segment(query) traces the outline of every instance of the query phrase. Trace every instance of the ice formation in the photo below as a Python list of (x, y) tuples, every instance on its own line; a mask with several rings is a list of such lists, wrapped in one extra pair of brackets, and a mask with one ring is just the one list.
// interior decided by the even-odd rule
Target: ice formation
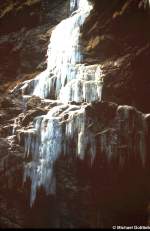
[[(86, 117), (85, 108), (89, 102), (101, 99), (102, 78), (102, 73), (99, 65), (94, 65), (88, 66), (81, 64), (82, 60), (82, 55), (80, 51), (80, 30), (85, 20), (89, 15), (93, 7), (88, 0), (70, 0), (70, 17), (64, 20), (57, 25), (52, 33), (48, 49), (47, 69), (31, 81), (26, 81), (21, 88), (22, 92), (25, 94), (38, 96), (44, 99), (56, 100), (60, 102), (56, 106), (49, 110), (48, 114), (44, 116), (36, 117), (33, 123), (33, 128), (27, 130), (25, 136), (25, 146), (26, 158), (30, 155), (32, 156), (31, 161), (28, 162), (25, 167), (24, 181), (29, 176), (31, 180), (31, 207), (34, 202), (37, 190), (40, 186), (44, 187), (47, 193), (55, 193), (55, 178), (53, 168), (55, 162), (59, 155), (63, 154), (65, 155), (75, 153), (79, 158), (83, 159), (87, 150), (93, 159), (95, 152), (95, 141), (93, 135), (87, 132), (88, 122)], [(68, 102), (77, 102), (74, 105)], [(75, 105), (79, 102), (79, 106)]]

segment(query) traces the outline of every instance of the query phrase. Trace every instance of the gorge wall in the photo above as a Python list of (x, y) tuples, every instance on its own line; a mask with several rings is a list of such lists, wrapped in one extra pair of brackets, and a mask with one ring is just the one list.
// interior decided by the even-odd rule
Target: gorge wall
[[(80, 45), (83, 58), (81, 62), (87, 66), (100, 65), (103, 79), (102, 101), (97, 100), (88, 105), (72, 100), (67, 108), (62, 107), (58, 114), (61, 119), (63, 129), (71, 118), (68, 114), (72, 111), (74, 124), (78, 127), (68, 136), (66, 141), (67, 153), (63, 151), (54, 164), (55, 182), (55, 194), (46, 194), (45, 189), (42, 184), (38, 189), (34, 204), (30, 208), (30, 199), (32, 182), (30, 177), (23, 183), (24, 173), (24, 166), (32, 161), (32, 147), (29, 138), (34, 142), (35, 136), (28, 136), (28, 131), (33, 128), (34, 120), (37, 116), (45, 116), (49, 110), (61, 105), (56, 102), (45, 101), (38, 96), (32, 96), (23, 101), (20, 91), (9, 92), (24, 81), (32, 79), (46, 69), (46, 57), (47, 49), (52, 30), (61, 20), (68, 17), (69, 1), (62, 0), (50, 1), (13, 1), (2, 1), (0, 21), (1, 25), (0, 45), (1, 69), (0, 104), (0, 180), (1, 184), (0, 197), (0, 227), (4, 228), (13, 227), (24, 227), (91, 228), (104, 228), (116, 225), (149, 225), (149, 197), (150, 193), (149, 182), (150, 175), (149, 156), (149, 103), (147, 98), (149, 91), (149, 30), (149, 18), (150, 20), (148, 1), (140, 0), (109, 1), (105, 0), (93, 0), (94, 7), (81, 29)], [(84, 104), (86, 122), (83, 133), (82, 128), (84, 121), (79, 111)], [(83, 141), (87, 135), (88, 139), (84, 154), (82, 151)], [(26, 133), (28, 146), (24, 150)], [(76, 155), (77, 146), (80, 156)], [(66, 133), (62, 133), (65, 138)]]

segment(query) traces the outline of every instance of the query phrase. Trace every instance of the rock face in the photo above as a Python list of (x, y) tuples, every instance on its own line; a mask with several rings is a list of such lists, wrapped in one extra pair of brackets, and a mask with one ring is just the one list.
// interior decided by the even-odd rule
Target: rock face
[(0, 98), (0, 106), (1, 104), (0, 113), (0, 177), (0, 182), (1, 186), (0, 193), (0, 209), (1, 213), (0, 220), (0, 228), (17, 228), (22, 227), (23, 223), (23, 216), (22, 216), (19, 203), (17, 201), (21, 202), (20, 197), (21, 193), (23, 190), (22, 185), (23, 173), (24, 151), (16, 142), (16, 136), (12, 135), (13, 123), (13, 119), (22, 112), (22, 106), (18, 100), (11, 97), (7, 95)]
[[(47, 97), (54, 99), (43, 99), (38, 96), (32, 95), (22, 98), (22, 94), (29, 94), (33, 89), (34, 85), (32, 80), (39, 73), (46, 69), (46, 55), (48, 43), (53, 28), (64, 18), (68, 17), (68, 1), (57, 0), (53, 1), (42, 0), (4, 1), (0, 5), (0, 16), (2, 32), (0, 39), (1, 72), (0, 105), (0, 228), (91, 228), (110, 228), (114, 225), (149, 225), (149, 212), (148, 208), (150, 191), (149, 182), (150, 176), (149, 155), (150, 123), (149, 104), (147, 100), (149, 88), (149, 17), (150, 11), (147, 0), (113, 0), (110, 4), (110, 0), (92, 0), (94, 8), (82, 27), (80, 42), (82, 48), (84, 68), (101, 66), (103, 74), (103, 82), (102, 101), (98, 101), (98, 96), (94, 101), (90, 93), (83, 99), (89, 103), (77, 100), (72, 92), (70, 100), (64, 108), (64, 104), (57, 99), (56, 94)], [(52, 157), (47, 147), (53, 148), (55, 154), (61, 149), (56, 157), (52, 168), (48, 165), (50, 160), (42, 163), (38, 151), (42, 149), (42, 154), (47, 154), (48, 158)], [(45, 190), (49, 185), (47, 180), (49, 176), (43, 173), (48, 169), (53, 171), (55, 186), (55, 194), (50, 194)], [(57, 118), (52, 125), (47, 115), (52, 110)], [(35, 163), (40, 174), (36, 174), (31, 178)], [(84, 78), (89, 81), (92, 75), (85, 71)], [(20, 90), (24, 85), (23, 80), (28, 80), (27, 87)], [(30, 191), (33, 196), (32, 208), (30, 206)], [(15, 86), (13, 93), (7, 93)], [(70, 89), (75, 92), (74, 84)], [(37, 189), (36, 196), (34, 191), (35, 186)], [(41, 185), (44, 176), (46, 180)], [(41, 135), (41, 128), (45, 129)]]
[(124, 1), (115, 0), (110, 3), (110, 1), (95, 1), (95, 9), (88, 19), (83, 30), (83, 51), (85, 55), (84, 62), (90, 63), (97, 62), (103, 63), (103, 67), (102, 69), (106, 75), (104, 81), (103, 96), (103, 100), (113, 101), (119, 104), (125, 104), (134, 106), (146, 113), (150, 111), (148, 100), (147, 102), (147, 97), (149, 90), (149, 68), (148, 59), (150, 51), (149, 43), (150, 39), (150, 35), (149, 30), (147, 30), (149, 23), (149, 6), (148, 1), (139, 0), (135, 1), (134, 0)]

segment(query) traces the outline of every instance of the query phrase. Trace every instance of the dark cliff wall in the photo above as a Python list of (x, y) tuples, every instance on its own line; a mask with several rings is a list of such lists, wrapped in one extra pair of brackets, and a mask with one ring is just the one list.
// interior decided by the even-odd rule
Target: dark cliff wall
[(116, 0), (112, 1), (107, 0), (105, 1), (95, 1), (95, 9), (85, 24), (83, 31), (83, 49), (85, 56), (84, 61), (88, 63), (98, 62), (103, 64), (103, 69), (106, 76), (104, 80), (103, 97), (104, 100), (113, 101), (122, 104), (127, 104), (135, 106), (144, 112), (150, 112), (150, 107), (147, 98), (149, 92), (150, 80), (149, 76), (150, 70), (149, 66), (150, 46), (150, 31), (148, 30), (150, 22), (150, 13), (148, 1), (135, 0), (121, 1)]

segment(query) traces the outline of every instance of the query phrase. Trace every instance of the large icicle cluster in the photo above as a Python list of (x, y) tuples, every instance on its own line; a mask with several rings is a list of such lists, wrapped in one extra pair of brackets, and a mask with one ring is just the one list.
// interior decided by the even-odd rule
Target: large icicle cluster
[(91, 161), (95, 155), (95, 143), (94, 136), (88, 132), (88, 120), (86, 117), (85, 109), (86, 105), (84, 106), (64, 105), (63, 104), (52, 108), (46, 116), (40, 117), (35, 118), (34, 123), (35, 129), (28, 130), (27, 136), (25, 136), (26, 156), (31, 155), (33, 160), (26, 165), (25, 174), (25, 181), (26, 177), (30, 177), (32, 182), (31, 199), (31, 206), (34, 201), (36, 196), (36, 191), (38, 187), (43, 186), (46, 190), (47, 193), (55, 193), (55, 177), (53, 174), (53, 166), (56, 160), (60, 154), (69, 155), (74, 154), (83, 160), (88, 149), (88, 153), (91, 157)]

